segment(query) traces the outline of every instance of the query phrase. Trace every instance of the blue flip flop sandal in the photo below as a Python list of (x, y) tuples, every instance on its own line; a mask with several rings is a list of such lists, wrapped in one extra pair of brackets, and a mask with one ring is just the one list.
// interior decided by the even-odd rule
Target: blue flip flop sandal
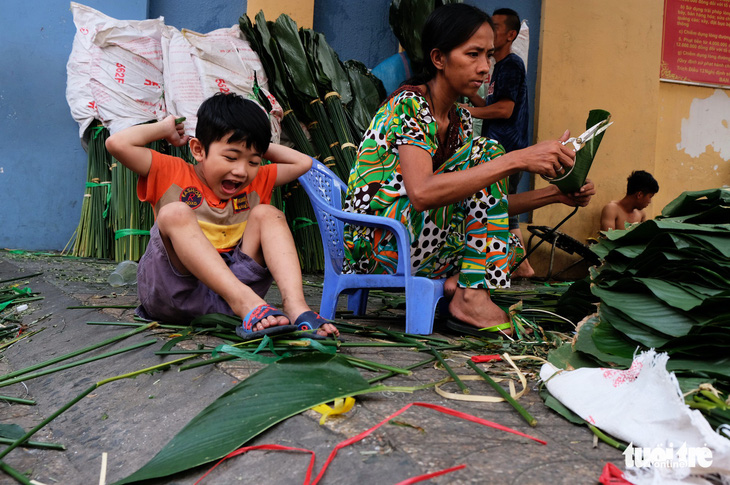
[(266, 335), (275, 335), (285, 333), (289, 333), (297, 330), (297, 325), (280, 325), (267, 328), (263, 330), (254, 331), (253, 329), (258, 322), (269, 316), (287, 316), (282, 312), (269, 304), (263, 304), (248, 312), (248, 314), (243, 318), (242, 325), (236, 328), (236, 334), (245, 340), (250, 340), (260, 338)]
[(316, 334), (316, 330), (326, 323), (333, 323), (313, 311), (306, 311), (299, 316), (294, 323), (298, 331), (299, 330), (311, 330), (312, 332), (302, 335), (310, 338), (321, 339), (327, 338), (324, 336)]

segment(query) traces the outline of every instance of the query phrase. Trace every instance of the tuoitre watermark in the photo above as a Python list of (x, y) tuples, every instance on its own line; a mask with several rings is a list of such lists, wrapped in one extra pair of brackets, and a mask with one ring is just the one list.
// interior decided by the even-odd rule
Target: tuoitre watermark
[(706, 447), (687, 447), (685, 442), (681, 447), (676, 448), (670, 443), (668, 447), (636, 447), (630, 442), (623, 454), (625, 457), (625, 464), (627, 468), (661, 467), (666, 468), (688, 468), (698, 467), (707, 468), (711, 466), (713, 459), (712, 450)]

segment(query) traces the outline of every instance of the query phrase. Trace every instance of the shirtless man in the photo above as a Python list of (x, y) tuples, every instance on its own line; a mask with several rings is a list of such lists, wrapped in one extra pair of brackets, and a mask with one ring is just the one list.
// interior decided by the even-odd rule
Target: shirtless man
[(647, 217), (644, 209), (648, 206), (652, 199), (659, 189), (658, 183), (651, 174), (645, 171), (640, 170), (632, 172), (628, 179), (626, 196), (617, 201), (612, 201), (605, 206), (602, 210), (601, 217), (601, 231), (605, 231), (615, 229), (624, 229), (627, 222), (631, 224), (645, 221)]

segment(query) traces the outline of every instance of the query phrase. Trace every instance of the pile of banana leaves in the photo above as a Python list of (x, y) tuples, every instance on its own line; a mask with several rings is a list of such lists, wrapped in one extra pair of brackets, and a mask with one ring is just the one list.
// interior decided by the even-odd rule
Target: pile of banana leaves
[(597, 367), (627, 368), (637, 352), (652, 348), (669, 355), (667, 369), (677, 376), (687, 404), (702, 411), (712, 426), (730, 422), (730, 311), (730, 188), (686, 192), (666, 206), (659, 217), (626, 229), (607, 232), (604, 239), (592, 248), (605, 262), (591, 269), (590, 286), (583, 283), (565, 293), (563, 304), (570, 301), (591, 301), (595, 304), (581, 307), (594, 310), (580, 324), (574, 340), (550, 353), (549, 361), (560, 368)]
[[(316, 158), (332, 169), (341, 179), (346, 181), (357, 154), (357, 146), (373, 115), (386, 95), (381, 81), (371, 74), (363, 64), (352, 60), (342, 63), (323, 35), (310, 29), (298, 29), (296, 23), (284, 13), (274, 22), (268, 22), (261, 11), (255, 18), (255, 25), (247, 15), (240, 17), (240, 27), (252, 47), (258, 54), (268, 77), (270, 90), (285, 111), (282, 125), (284, 133), (297, 150)], [(303, 272), (315, 272), (324, 270), (324, 257), (314, 213), (306, 194), (296, 182), (283, 187), (281, 206), (293, 231)], [(266, 107), (265, 97), (261, 95), (259, 101)]]
[(423, 64), (424, 54), (421, 47), (421, 33), (426, 20), (434, 9), (446, 4), (457, 3), (462, 3), (462, 0), (392, 0), (389, 11), (389, 21), (391, 29), (408, 56), (414, 72), (420, 72)]

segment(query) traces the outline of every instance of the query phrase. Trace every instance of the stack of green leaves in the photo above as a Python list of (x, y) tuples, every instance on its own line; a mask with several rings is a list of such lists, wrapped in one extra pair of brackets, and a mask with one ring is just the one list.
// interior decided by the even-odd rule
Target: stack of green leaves
[(414, 72), (420, 72), (423, 62), (424, 55), (421, 48), (421, 33), (426, 20), (434, 9), (443, 5), (453, 3), (462, 3), (461, 0), (392, 0), (389, 12), (389, 21), (391, 29), (410, 59)]
[[(282, 15), (274, 22), (267, 22), (262, 11), (255, 16), (255, 26), (246, 14), (238, 21), (242, 31), (261, 60), (267, 75), (271, 91), (284, 110), (283, 131), (295, 148), (325, 163), (345, 181), (356, 157), (357, 144), (366, 126), (385, 95), (382, 83), (373, 76), (362, 75), (343, 65), (322, 34), (306, 29), (298, 29), (296, 24), (288, 15)], [(312, 207), (303, 189), (295, 182), (283, 188), (281, 206), (292, 229), (303, 272), (323, 271), (324, 255)], [(301, 123), (306, 123), (309, 133), (308, 137)]]
[[(591, 269), (590, 291), (598, 303), (598, 312), (583, 321), (573, 342), (552, 353), (550, 360), (560, 368), (581, 367), (628, 367), (637, 351), (653, 348), (670, 356), (667, 369), (674, 372), (685, 387), (694, 388), (699, 381), (711, 384), (727, 395), (730, 388), (730, 316), (726, 309), (730, 306), (730, 189), (722, 188), (684, 193), (665, 207), (660, 216), (625, 230), (609, 231), (604, 240), (592, 248), (604, 261), (603, 265)], [(702, 408), (715, 423), (730, 422), (730, 407), (717, 404), (713, 406), (695, 404), (699, 398), (695, 395), (688, 398), (690, 404)]]

